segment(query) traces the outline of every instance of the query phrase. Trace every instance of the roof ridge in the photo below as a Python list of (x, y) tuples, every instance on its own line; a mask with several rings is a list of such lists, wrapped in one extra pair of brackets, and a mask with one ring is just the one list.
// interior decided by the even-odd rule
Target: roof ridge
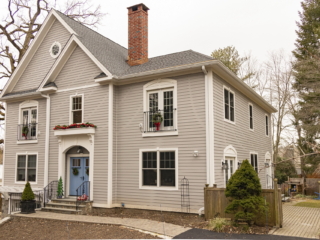
[(53, 10), (58, 11), (56, 12), (60, 13), (69, 19), (82, 26), (85, 27), (93, 32), (94, 32), (99, 35), (108, 40), (118, 45), (126, 50), (128, 49), (118, 43), (105, 36), (98, 32), (83, 24), (71, 18), (60, 11), (55, 9)]

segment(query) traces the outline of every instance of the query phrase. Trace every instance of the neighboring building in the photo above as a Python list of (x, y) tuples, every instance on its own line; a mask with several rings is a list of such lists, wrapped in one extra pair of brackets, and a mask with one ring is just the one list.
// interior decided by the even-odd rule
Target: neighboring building
[[(90, 195), (94, 207), (106, 208), (120, 206), (122, 202), (127, 207), (157, 209), (177, 211), (181, 210), (181, 181), (184, 177), (189, 180), (190, 202), (191, 211), (196, 212), (203, 204), (203, 187), (207, 184), (225, 187), (226, 182), (235, 171), (242, 160), (249, 159), (258, 173), (263, 187), (267, 188), (265, 162), (271, 162), (271, 113), (277, 111), (218, 60), (190, 50), (152, 58), (148, 58), (148, 9), (143, 3), (129, 8), (129, 48), (125, 48), (67, 17), (58, 11), (52, 10), (1, 94), (0, 100), (6, 102), (6, 123), (3, 183), (5, 187), (23, 187), (27, 179), (34, 188), (42, 188), (61, 176), (65, 185), (66, 197), (75, 195), (75, 189), (86, 179), (91, 183)], [(55, 126), (88, 122), (95, 124), (97, 128), (89, 127), (60, 130), (53, 130)], [(152, 120), (156, 120), (158, 112), (163, 119), (158, 132)]]
[(292, 159), (291, 163), (292, 162), (296, 170), (297, 174), (301, 174), (301, 161), (299, 149), (294, 145), (287, 145), (287, 146), (279, 148), (279, 156), (285, 160), (290, 159)]

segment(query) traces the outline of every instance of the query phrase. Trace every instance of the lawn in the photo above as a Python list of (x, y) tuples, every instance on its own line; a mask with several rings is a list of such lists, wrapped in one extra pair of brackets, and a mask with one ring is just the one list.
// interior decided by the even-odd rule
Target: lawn
[(320, 208), (320, 200), (314, 200), (308, 199), (308, 200), (301, 202), (298, 203), (293, 206), (305, 207), (316, 208)]

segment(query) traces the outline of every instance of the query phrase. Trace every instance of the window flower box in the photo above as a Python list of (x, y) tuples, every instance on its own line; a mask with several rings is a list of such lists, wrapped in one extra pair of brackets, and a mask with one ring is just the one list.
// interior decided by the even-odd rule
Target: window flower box
[(88, 123), (80, 123), (78, 124), (76, 123), (68, 125), (57, 125), (52, 129), (55, 130), (62, 130), (66, 129), (79, 128), (97, 128), (97, 126), (91, 123), (87, 122)]

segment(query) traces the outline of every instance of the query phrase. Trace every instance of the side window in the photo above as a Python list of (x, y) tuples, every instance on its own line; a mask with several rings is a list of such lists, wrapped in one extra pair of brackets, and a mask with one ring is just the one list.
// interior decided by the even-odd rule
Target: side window
[(32, 182), (36, 182), (37, 164), (37, 155), (18, 155), (17, 162), (17, 174), (16, 181), (19, 182), (28, 182), (26, 181)]
[(266, 136), (269, 136), (269, 118), (267, 114), (265, 117), (265, 126), (266, 130), (265, 128), (266, 134)]
[(225, 183), (227, 186), (228, 181), (233, 174), (234, 172), (235, 167), (234, 166), (235, 162), (235, 158), (231, 157), (226, 157), (225, 160)]
[(257, 154), (250, 154), (251, 164), (256, 172), (258, 173), (258, 165)]
[(20, 110), (19, 116), (20, 116), (19, 120), (17, 137), (18, 141), (33, 140), (37, 140), (37, 135), (38, 115), (38, 102), (33, 100), (27, 100), (19, 105), (19, 112)]
[(82, 123), (83, 121), (83, 95), (78, 95), (74, 96), (71, 96), (71, 111), (70, 122), (73, 123)]
[(224, 115), (226, 120), (228, 120), (232, 122), (234, 122), (234, 93), (232, 92), (228, 89), (224, 88)]
[(253, 129), (253, 107), (250, 103), (249, 105), (249, 126), (252, 131)]

